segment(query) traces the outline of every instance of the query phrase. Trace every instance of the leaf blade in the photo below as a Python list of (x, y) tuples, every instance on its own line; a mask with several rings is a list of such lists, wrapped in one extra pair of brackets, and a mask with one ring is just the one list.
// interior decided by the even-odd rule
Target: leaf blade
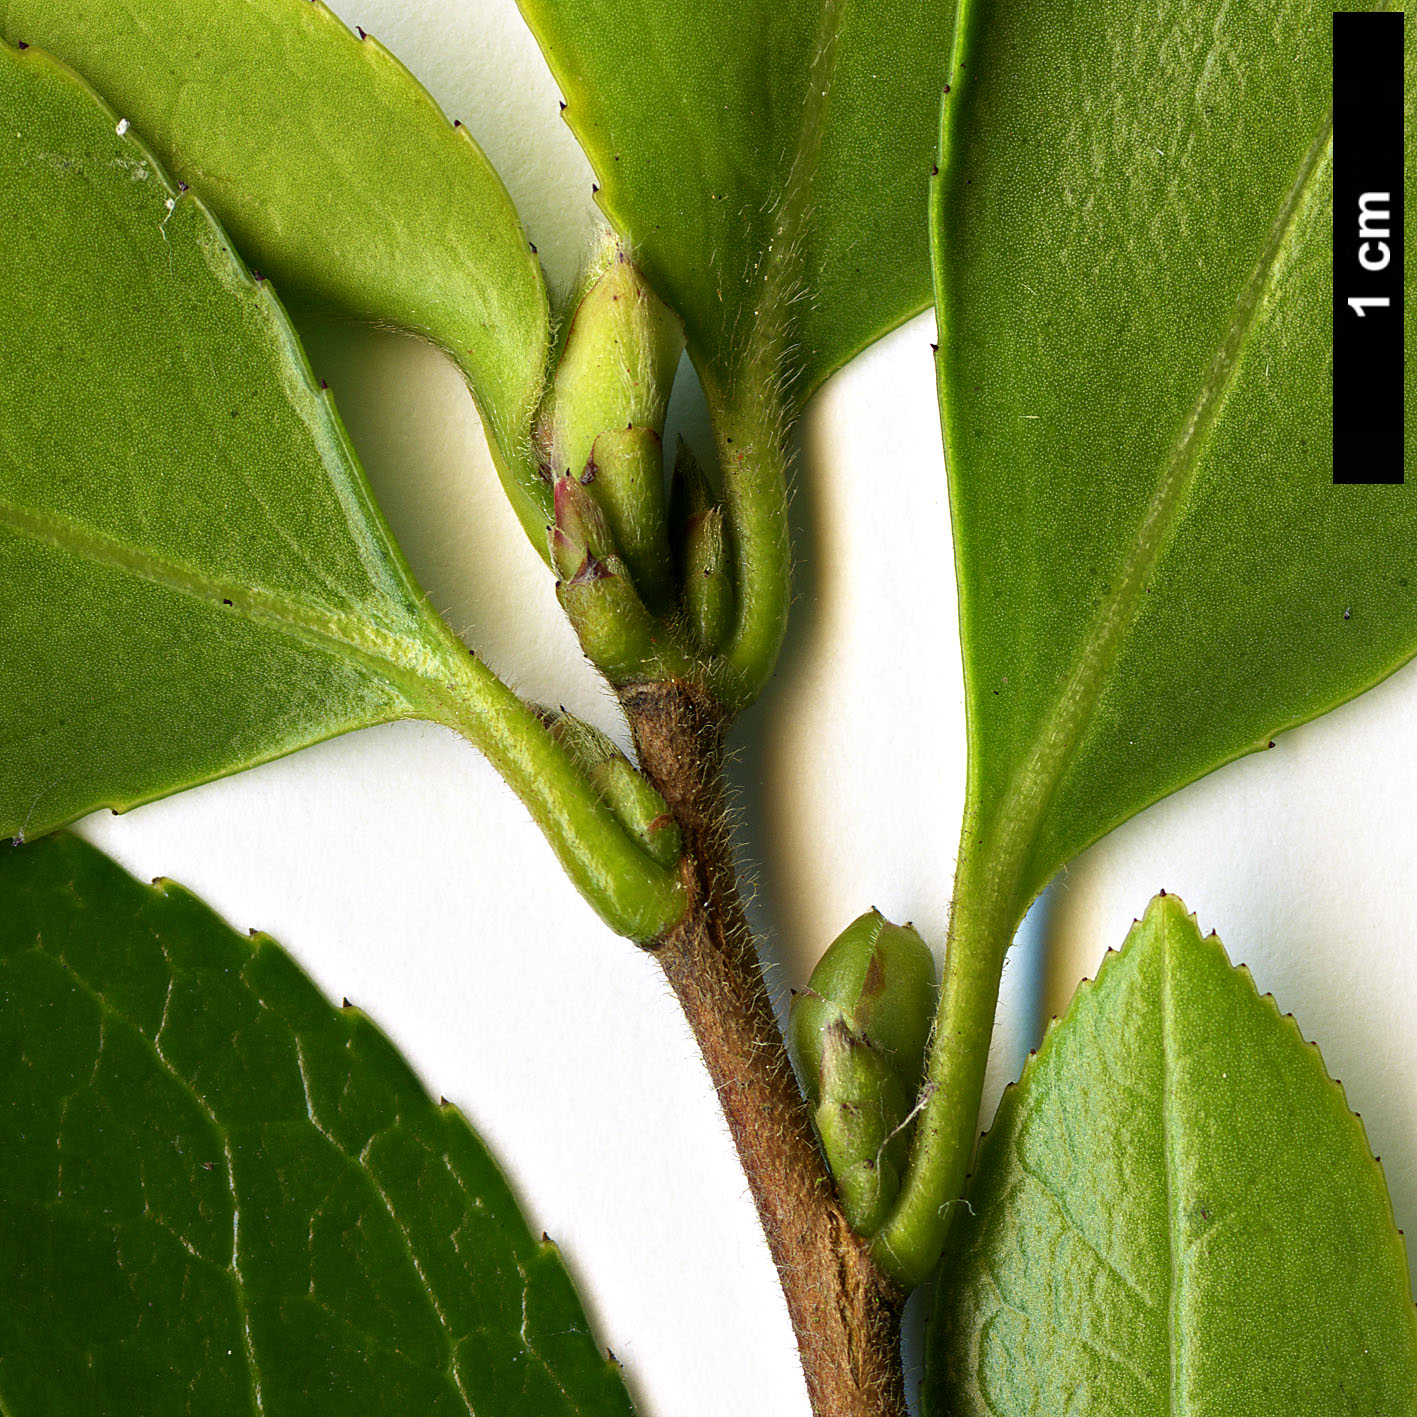
[(102, 805), (123, 809), (242, 769), (354, 728), (415, 715), (448, 725), (482, 750), (531, 811), (571, 878), (616, 932), (649, 940), (683, 914), (683, 883), (641, 851), (542, 720), (462, 644), (426, 601), (380, 515), (329, 396), (318, 387), (270, 285), (253, 280), (200, 200), (170, 184), (151, 154), (78, 75), (43, 51), (0, 45), (0, 104), (6, 113), (0, 215), (12, 236), (0, 283), (10, 316), (0, 329), (0, 622), (5, 668), (0, 698), (0, 833), (33, 837)]
[[(1276, 39), (1257, 18), (1203, 24), (1195, 14), (1131, 29), (1134, 7), (1121, 2), (1091, 16), (1032, 15), (973, 0), (961, 30), (960, 79), (947, 100), (933, 222), (942, 329), (940, 380), (957, 541), (971, 739), (971, 809), (979, 831), (1015, 834), (1012, 888), (1020, 911), (1065, 861), (1143, 806), (1381, 680), (1417, 652), (1413, 489), (1334, 489), (1329, 472), (1327, 255), (1332, 198), (1327, 15), (1287, 16)], [(997, 73), (1002, 54), (1011, 55), (1008, 83)]]
[(802, 400), (851, 355), (929, 303), (928, 258), (920, 221), (933, 154), (935, 114), (952, 19), (951, 6), (818, 4), (643, 7), (637, 14), (618, 4), (569, 5), (553, 0), (525, 0), (521, 7), (567, 100), (566, 117), (598, 173), (601, 207), (633, 244), (652, 283), (683, 320), (700, 374), (728, 384), (747, 361), (755, 324), (784, 328), (784, 373)]
[(454, 640), (429, 609), (380, 517), (329, 398), (317, 386), (270, 286), (252, 280), (198, 199), (172, 186), (137, 137), (76, 76), (41, 51), (1, 48), (0, 75), (14, 152), (0, 190), (11, 246), (3, 277), (10, 316), (0, 336), (5, 434), (0, 441), (0, 549), (10, 592), (0, 604), (7, 648), (5, 766), (0, 771), (0, 831), (38, 833), (99, 805), (128, 806), (347, 730), (421, 711), (430, 681), (471, 681)]
[(7, 907), (0, 933), (0, 1007), (5, 1011), (6, 1170), (0, 1241), (16, 1279), (0, 1300), (7, 1355), (0, 1396), (14, 1415), (53, 1410), (56, 1394), (67, 1394), (73, 1410), (178, 1412), (194, 1391), (208, 1412), (347, 1411), (351, 1401), (434, 1412), (629, 1413), (630, 1405), (615, 1369), (601, 1356), (553, 1245), (534, 1242), (496, 1165), (455, 1109), (434, 1105), (392, 1046), (356, 1009), (333, 1010), (273, 941), (239, 937), (179, 886), (141, 886), (85, 843), (62, 835), (8, 854), (0, 869)]
[(352, 34), (323, 4), (290, 0), (259, 6), (227, 0), (197, 10), (165, 0), (126, 0), (119, 17), (105, 4), (52, 5), (11, 0), (0, 12), (5, 37), (45, 47), (73, 66), (144, 133), (162, 162), (196, 189), (251, 262), (293, 296), (348, 317), (400, 327), (445, 347), (467, 376), (485, 421), (507, 460), (523, 458), (549, 342), (549, 310), (539, 265), (501, 181), (465, 129), (453, 127), (424, 89), (375, 39)]
[(1358, 1122), (1312, 1046), (1211, 937), (1203, 939), (1176, 897), (1159, 897), (1092, 985), (1085, 985), (1006, 1097), (980, 1152), (969, 1209), (956, 1222), (928, 1349), (928, 1411), (1009, 1413), (1042, 1411), (1322, 1413), (1339, 1409), (1409, 1412), (1417, 1385), (1417, 1316), (1385, 1186)]
[(942, 108), (941, 173), (931, 200), (940, 343), (937, 367), (955, 543), (969, 747), (965, 809), (930, 1093), (896, 1212), (876, 1242), (883, 1261), (917, 1283), (934, 1267), (972, 1149), (983, 1067), (1005, 954), (1027, 907), (1060, 868), (1098, 837), (1159, 798), (1377, 683), (1417, 653), (1417, 492), (1407, 487), (1335, 487), (1330, 476), (1331, 271), (1330, 12), (1310, 5), (1272, 17), (1118, 0), (1086, 12), (968, 0), (960, 15), (951, 89)]

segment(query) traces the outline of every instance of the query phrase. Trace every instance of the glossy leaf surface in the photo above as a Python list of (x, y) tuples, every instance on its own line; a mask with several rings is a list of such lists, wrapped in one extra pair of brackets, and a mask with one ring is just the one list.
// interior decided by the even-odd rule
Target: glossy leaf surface
[[(1268, 9), (1120, 0), (1090, 7), (966, 0), (944, 123), (933, 223), (941, 330), (939, 370), (957, 552), (971, 742), (969, 833), (1001, 866), (996, 887), (1015, 917), (1062, 864), (1143, 806), (1378, 682), (1417, 651), (1417, 486), (1333, 486), (1331, 437), (1332, 7), (1307, 2)], [(1408, 123), (1417, 86), (1409, 54)]]
[(956, 1220), (927, 1347), (927, 1411), (934, 1414), (1172, 1417), (1245, 1413), (1247, 1417), (1325, 1417), (1340, 1412), (1412, 1417), (1417, 1411), (1417, 1317), (1382, 1175), (1338, 1085), (1328, 1078), (1317, 1050), (1253, 983), (1247, 970), (1231, 968), (1218, 939), (1202, 936), (1176, 897), (1159, 897), (1092, 985), (1085, 985), (1004, 1100), (982, 1147), (967, 1206)]
[(2, 0), (0, 14), (5, 38), (45, 47), (76, 69), (139, 131), (172, 174), (190, 184), (215, 213), (251, 265), (276, 280), (284, 293), (356, 318), (399, 326), (443, 345), (465, 370), (484, 414), (509, 456), (526, 441), (532, 407), (540, 388), (548, 338), (547, 300), (539, 267), (500, 179), (464, 129), (455, 129), (416, 80), (372, 38), (360, 40), (321, 4), (303, 0), (209, 0), (198, 6), (174, 0), (65, 0)]
[(62, 1413), (181, 1414), (497, 1413), (500, 1417), (624, 1417), (632, 1409), (618, 1375), (597, 1345), (554, 1245), (531, 1237), (504, 1178), (460, 1113), (432, 1101), (387, 1039), (358, 1009), (332, 1007), (273, 940), (240, 936), (176, 884), (140, 885), (85, 842), (59, 835), (0, 857), (0, 1260), (0, 1406), (12, 1417)]
[(75, 76), (40, 51), (0, 49), (0, 105), (6, 116), (0, 184), (0, 226), (8, 235), (0, 279), (6, 315), (0, 329), (0, 613), (4, 750), (0, 757), (0, 832), (33, 835), (100, 805), (126, 807), (351, 728), (414, 713), (424, 680), (454, 679), (467, 656), (426, 606), (377, 512), (329, 397), (318, 389), (270, 285), (253, 281), (200, 201), (171, 187), (149, 151)]
[(795, 0), (704, 5), (688, 0), (521, 0), (521, 6), (567, 99), (566, 118), (595, 166), (606, 216), (630, 240), (653, 285), (685, 321), (691, 352), (702, 373), (724, 382), (756, 356), (753, 345), (783, 337), (785, 371), (798, 376), (801, 398), (856, 351), (929, 303), (930, 290), (924, 217), (938, 103), (948, 51), (953, 4)]

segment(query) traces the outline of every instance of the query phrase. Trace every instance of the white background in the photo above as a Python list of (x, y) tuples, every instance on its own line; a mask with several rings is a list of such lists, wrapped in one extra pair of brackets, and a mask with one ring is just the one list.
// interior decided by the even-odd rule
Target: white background
[[(171, 875), (205, 896), (236, 925), (273, 932), (335, 1000), (348, 995), (391, 1033), (431, 1088), (461, 1105), (513, 1177), (533, 1228), (556, 1238), (646, 1417), (807, 1417), (789, 1324), (738, 1167), (689, 1035), (652, 961), (606, 931), (569, 886), (518, 803), (473, 750), (440, 728), (400, 725), (360, 733), (122, 817), (95, 816), (83, 830), (140, 876)], [(831, 936), (868, 905), (915, 923), (940, 948), (963, 792), (964, 736), (947, 507), (926, 314), (886, 339), (829, 383), (807, 411), (794, 509), (798, 601), (777, 679), (736, 735), (735, 795), (775, 989), (802, 982)], [(1413, 807), (1417, 799), (1417, 665), (1370, 694), (1153, 808), (1081, 858), (1036, 908), (1007, 969), (985, 1113), (1051, 1016), (1160, 886), (1179, 893), (1321, 1047), (1384, 1161), (1400, 1225), (1417, 1225), (1417, 942)], [(614, 706), (581, 661), (541, 565), (503, 505), (462, 380), (435, 351), (397, 337), (306, 327), (311, 361), (330, 385), (413, 568), (450, 621), (525, 695), (570, 707), (619, 733)], [(554, 282), (568, 282), (591, 230), (591, 172), (558, 115), (558, 94), (511, 0), (344, 0), (334, 8), (384, 41), (479, 140), (507, 183)]]

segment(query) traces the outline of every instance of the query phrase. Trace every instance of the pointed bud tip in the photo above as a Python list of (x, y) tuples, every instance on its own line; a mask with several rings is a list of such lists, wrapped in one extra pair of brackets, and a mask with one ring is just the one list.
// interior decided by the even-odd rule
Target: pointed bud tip
[(561, 582), (572, 582), (583, 569), (589, 555), (587, 548), (567, 535), (558, 525), (548, 529), (552, 564)]
[(567, 474), (562, 474), (555, 479), (553, 486), (553, 502), (554, 516), (558, 527), (564, 524), (574, 494), (573, 481)]

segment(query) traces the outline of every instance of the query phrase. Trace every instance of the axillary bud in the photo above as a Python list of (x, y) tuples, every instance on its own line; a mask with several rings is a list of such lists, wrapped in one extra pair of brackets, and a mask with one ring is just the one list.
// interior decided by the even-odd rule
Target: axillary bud
[(935, 1006), (934, 961), (927, 946), (913, 927), (894, 925), (873, 910), (857, 919), (831, 944), (811, 976), (808, 989), (794, 998), (789, 1021), (790, 1043), (848, 1222), (860, 1234), (872, 1235), (886, 1220), (907, 1158), (911, 1125), (910, 1110), (922, 1076), (925, 1050)]
[(607, 735), (571, 714), (547, 715), (551, 732), (571, 753), (618, 821), (652, 859), (665, 868), (675, 865), (682, 853), (681, 831), (661, 795), (635, 767)]

